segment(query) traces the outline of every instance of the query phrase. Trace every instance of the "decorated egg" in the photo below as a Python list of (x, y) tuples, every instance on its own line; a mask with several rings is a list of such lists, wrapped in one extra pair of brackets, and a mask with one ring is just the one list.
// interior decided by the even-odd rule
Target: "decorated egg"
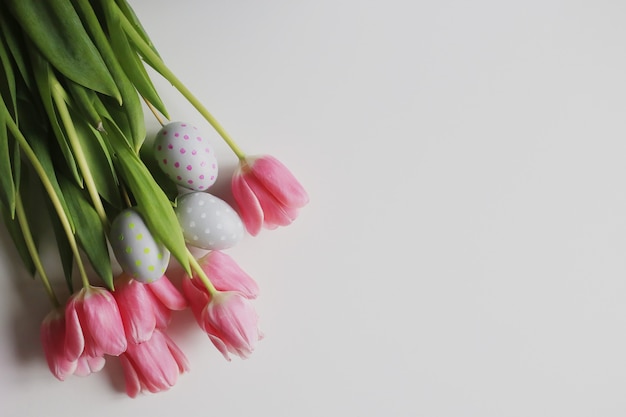
[(170, 254), (164, 245), (157, 242), (150, 233), (141, 216), (133, 209), (126, 209), (119, 214), (111, 224), (110, 243), (116, 259), (124, 271), (138, 281), (146, 283), (152, 282), (163, 276), (168, 265)]
[(208, 140), (200, 130), (188, 123), (182, 122), (171, 122), (162, 127), (157, 134), (154, 143), (154, 154), (160, 167), (169, 178), (180, 186), (193, 190), (200, 191), (205, 190), (214, 184), (217, 178), (218, 170), (217, 160), (213, 149)]
[(239, 216), (228, 203), (213, 195), (206, 192), (191, 192), (180, 196), (175, 210), (185, 239), (189, 245), (204, 249), (217, 250), (230, 248), (240, 241), (244, 235), (244, 226)]

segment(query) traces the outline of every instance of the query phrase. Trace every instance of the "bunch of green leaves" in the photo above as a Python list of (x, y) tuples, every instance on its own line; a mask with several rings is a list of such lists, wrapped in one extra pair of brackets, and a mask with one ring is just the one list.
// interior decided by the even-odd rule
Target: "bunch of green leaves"
[(173, 209), (176, 186), (155, 170), (151, 170), (139, 154), (146, 136), (142, 98), (167, 118), (167, 111), (146, 70), (146, 63), (167, 78), (168, 71), (137, 17), (125, 0), (0, 0), (0, 212), (25, 265), (30, 272), (43, 274), (37, 239), (42, 211), (49, 213), (67, 282), (71, 292), (73, 270), (76, 265), (84, 277), (85, 271), (81, 255), (85, 255), (98, 275), (109, 288), (113, 288), (113, 277), (107, 242), (109, 224), (122, 209), (132, 206), (140, 213), (154, 237), (163, 243), (177, 260), (188, 270), (186, 246)]

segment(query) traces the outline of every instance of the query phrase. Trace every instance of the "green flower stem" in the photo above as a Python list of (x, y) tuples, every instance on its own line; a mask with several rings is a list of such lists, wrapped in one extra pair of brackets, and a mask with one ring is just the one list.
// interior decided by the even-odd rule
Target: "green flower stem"
[(22, 232), (28, 251), (30, 254), (36, 269), (53, 306), (58, 308), (60, 304), (53, 290), (38, 253), (26, 216), (20, 194), (16, 192), (16, 216)]
[(188, 258), (191, 267), (198, 277), (203, 283), (207, 289), (212, 298), (218, 291), (214, 286), (198, 262), (187, 248)]
[[(60, 220), (62, 226), (68, 238), (69, 244), (76, 261), (83, 285), (88, 286), (89, 282), (80, 254), (76, 240), (70, 223), (64, 210), (60, 200), (36, 155), (30, 146), (17, 125), (12, 118), (8, 118), (7, 123), (9, 129), (18, 142), (20, 147), (36, 172), (50, 198)], [(0, 104), (4, 107), (1, 111), (7, 111), (4, 101), (0, 100)]]
[(198, 111), (203, 116), (222, 138), (240, 160), (244, 160), (246, 155), (238, 146), (217, 120), (165, 64), (162, 60), (136, 31), (132, 25), (124, 15), (118, 8), (118, 12), (123, 28), (142, 55), (146, 57), (148, 61), (154, 65), (156, 70), (178, 90)]
[(108, 230), (109, 224), (108, 219), (88, 164), (75, 128), (72, 121), (67, 105), (64, 99), (65, 93), (60, 84), (55, 78), (51, 78), (51, 85), (52, 97), (57, 107), (62, 122), (65, 127), (69, 141), (71, 145), (77, 163), (83, 175), (85, 185), (93, 203), (95, 209), (105, 229)]

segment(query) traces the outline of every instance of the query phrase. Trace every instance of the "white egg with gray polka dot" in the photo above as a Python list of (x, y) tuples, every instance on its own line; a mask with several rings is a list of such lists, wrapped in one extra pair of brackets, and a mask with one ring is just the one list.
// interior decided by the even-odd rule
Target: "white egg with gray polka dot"
[(190, 246), (211, 250), (220, 250), (232, 247), (244, 237), (244, 226), (239, 216), (228, 203), (207, 192), (190, 192), (179, 197), (175, 210), (186, 241)]
[(115, 257), (122, 270), (140, 282), (149, 283), (161, 278), (165, 272), (169, 262), (170, 254), (168, 250), (154, 239), (140, 215), (134, 209), (126, 209), (119, 214), (111, 224), (110, 241)]

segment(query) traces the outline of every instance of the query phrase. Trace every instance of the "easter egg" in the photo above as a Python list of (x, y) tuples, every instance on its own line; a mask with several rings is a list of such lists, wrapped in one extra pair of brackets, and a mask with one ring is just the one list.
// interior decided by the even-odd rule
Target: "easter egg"
[(228, 203), (213, 195), (206, 192), (191, 192), (179, 197), (175, 211), (182, 229), (185, 240), (189, 245), (204, 249), (217, 250), (230, 248), (240, 241), (244, 235), (244, 226), (239, 216)]
[(163, 126), (157, 134), (154, 143), (154, 154), (159, 166), (170, 179), (182, 187), (198, 191), (206, 190), (215, 183), (218, 173), (218, 165), (214, 150), (205, 136), (200, 130), (188, 123), (182, 122), (172, 122)]
[(162, 277), (168, 265), (170, 254), (168, 250), (154, 239), (140, 215), (134, 209), (126, 209), (119, 214), (111, 224), (110, 243), (116, 259), (124, 271), (140, 282), (149, 283)]

